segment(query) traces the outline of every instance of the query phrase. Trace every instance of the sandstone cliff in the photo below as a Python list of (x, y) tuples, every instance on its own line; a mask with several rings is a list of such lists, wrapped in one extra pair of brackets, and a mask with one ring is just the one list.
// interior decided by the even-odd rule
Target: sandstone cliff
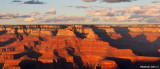
[(155, 65), (159, 63), (160, 58), (160, 42), (159, 44), (160, 38), (160, 25), (26, 25), (14, 26), (6, 25), (2, 26), (1, 24), (0, 29), (0, 62), (2, 65), (0, 66), (4, 69), (12, 69), (14, 68), (19, 69), (23, 69), (27, 68), (32, 69), (65, 69), (63, 68), (72, 69), (125, 69), (129, 69), (133, 68), (137, 69), (141, 64), (145, 66), (145, 62), (147, 62), (147, 64)]

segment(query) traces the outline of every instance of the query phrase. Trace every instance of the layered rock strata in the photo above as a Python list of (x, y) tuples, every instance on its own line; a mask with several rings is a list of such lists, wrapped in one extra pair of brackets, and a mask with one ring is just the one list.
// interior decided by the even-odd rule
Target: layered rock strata
[(1, 25), (0, 28), (0, 67), (4, 69), (27, 69), (25, 68), (32, 69), (68, 69), (132, 69), (130, 68), (138, 69), (139, 67), (140, 66), (149, 64), (157, 66), (160, 62), (159, 63), (160, 57), (160, 51), (159, 53), (160, 46), (160, 42), (159, 44), (160, 38), (160, 25), (19, 25), (21, 26), (15, 25), (17, 26), (11, 25), (13, 26), (7, 25)]

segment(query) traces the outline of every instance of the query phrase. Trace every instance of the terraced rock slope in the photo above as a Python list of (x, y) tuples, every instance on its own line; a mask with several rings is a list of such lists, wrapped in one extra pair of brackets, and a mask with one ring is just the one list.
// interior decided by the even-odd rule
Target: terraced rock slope
[(160, 25), (1, 25), (0, 28), (0, 68), (7, 69), (138, 69), (142, 67), (140, 66), (154, 66), (155, 68), (159, 68), (160, 62)]

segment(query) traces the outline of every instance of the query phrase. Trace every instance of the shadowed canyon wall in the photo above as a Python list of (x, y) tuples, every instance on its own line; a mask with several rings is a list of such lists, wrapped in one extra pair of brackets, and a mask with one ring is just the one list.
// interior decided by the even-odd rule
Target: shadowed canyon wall
[(0, 67), (4, 69), (140, 69), (142, 65), (143, 66), (154, 66), (155, 68), (159, 68), (160, 64), (160, 29), (160, 25), (1, 25), (0, 28)]

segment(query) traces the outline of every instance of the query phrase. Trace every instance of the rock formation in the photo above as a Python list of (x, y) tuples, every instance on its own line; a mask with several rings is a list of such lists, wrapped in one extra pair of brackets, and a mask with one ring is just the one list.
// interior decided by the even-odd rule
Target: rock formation
[(160, 25), (15, 25), (9, 26), (11, 25), (1, 25), (0, 28), (0, 67), (3, 69), (65, 69), (120, 69), (137, 69), (141, 66), (147, 65), (149, 64), (153, 66), (158, 66), (160, 58), (160, 42), (159, 44), (160, 38)]

